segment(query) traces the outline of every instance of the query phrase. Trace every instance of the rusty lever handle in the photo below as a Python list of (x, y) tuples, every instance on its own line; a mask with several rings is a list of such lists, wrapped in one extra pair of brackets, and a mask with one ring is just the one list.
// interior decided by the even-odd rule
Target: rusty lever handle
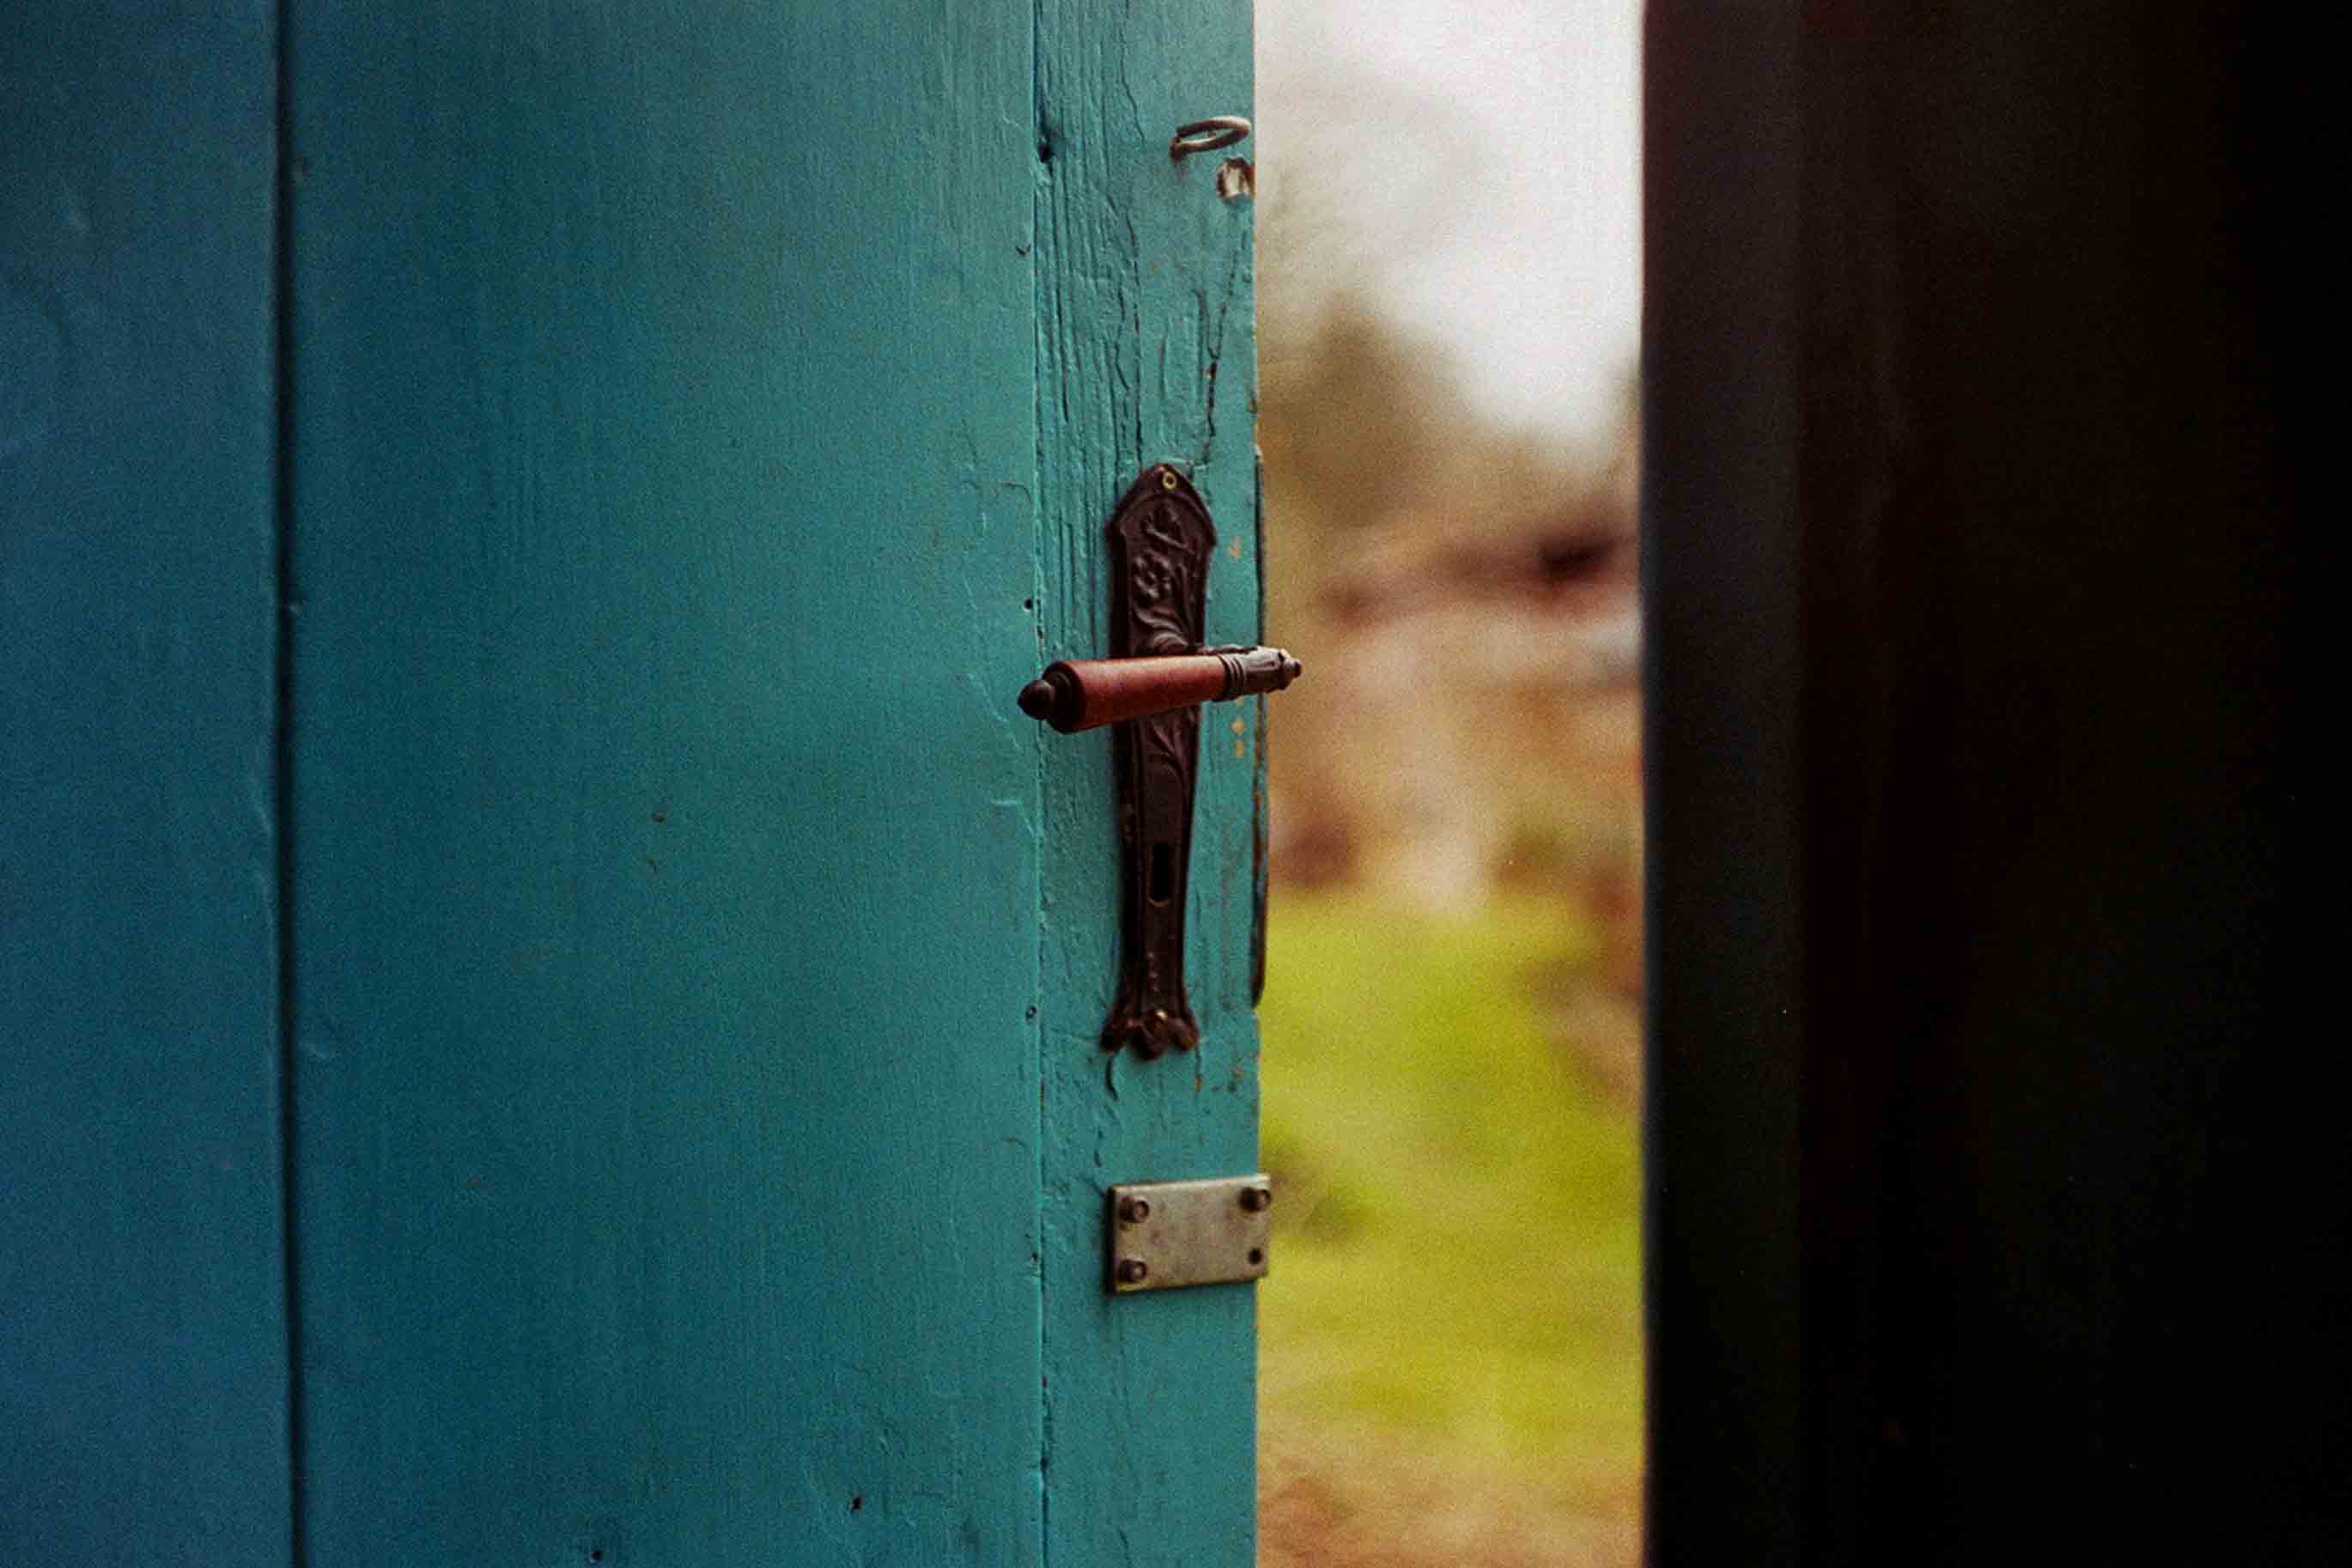
[(1283, 648), (1265, 647), (1204, 648), (1192, 653), (1055, 662), (1021, 691), (1018, 700), (1022, 711), (1067, 734), (1197, 705), (1286, 689), (1299, 676), (1301, 664)]

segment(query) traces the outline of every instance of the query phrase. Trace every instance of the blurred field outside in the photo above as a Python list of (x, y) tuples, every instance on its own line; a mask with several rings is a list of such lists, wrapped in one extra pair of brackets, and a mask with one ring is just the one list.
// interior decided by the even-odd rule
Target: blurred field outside
[(1633, 1112), (1558, 1047), (1543, 999), (1599, 959), (1597, 933), (1559, 901), (1517, 895), (1470, 919), (1400, 912), (1362, 897), (1293, 897), (1280, 905), (1269, 938), (1273, 975), (1264, 1005), (1266, 1163), (1278, 1181), (1276, 1268), (1261, 1290), (1264, 1564), (1612, 1564), (1636, 1562), (1641, 1428), (1638, 1166)]
[(1267, 636), (1305, 660), (1306, 676), (1271, 705), (1268, 795), (1274, 881), (1262, 1022), (1265, 1163), (1276, 1182), (1275, 1267), (1260, 1289), (1261, 1568), (1627, 1568), (1639, 1561), (1643, 1373), (1639, 1216), (1641, 761), (1634, 363), (1637, 8), (1624, 0), (1498, 0), (1470, 12), (1442, 1), (1259, 0), (1259, 368)]

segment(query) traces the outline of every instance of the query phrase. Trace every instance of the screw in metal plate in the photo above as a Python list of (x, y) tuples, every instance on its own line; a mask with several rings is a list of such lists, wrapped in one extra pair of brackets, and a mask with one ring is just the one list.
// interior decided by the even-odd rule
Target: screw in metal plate
[(1159, 480), (1161, 489), (1172, 491), (1178, 487), (1180, 475), (1171, 468), (1162, 467), (1160, 470)]
[(1261, 1212), (1270, 1207), (1271, 1193), (1269, 1188), (1261, 1186), (1244, 1187), (1238, 1195), (1241, 1207), (1249, 1212)]
[(1129, 1258), (1120, 1259), (1117, 1267), (1116, 1277), (1120, 1283), (1132, 1285), (1140, 1283), (1147, 1279), (1150, 1271), (1148, 1264), (1140, 1258)]
[(1137, 1196), (1128, 1196), (1121, 1200), (1118, 1209), (1118, 1218), (1125, 1224), (1139, 1224), (1150, 1216), (1151, 1209), (1149, 1200)]

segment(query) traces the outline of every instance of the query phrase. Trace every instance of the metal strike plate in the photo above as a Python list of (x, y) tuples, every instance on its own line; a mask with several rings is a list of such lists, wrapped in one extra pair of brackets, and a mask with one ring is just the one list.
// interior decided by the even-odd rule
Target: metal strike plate
[(1271, 1184), (1264, 1173), (1244, 1176), (1181, 1182), (1121, 1184), (1110, 1187), (1108, 1259), (1109, 1289), (1119, 1294), (1260, 1279), (1267, 1272), (1270, 1244)]

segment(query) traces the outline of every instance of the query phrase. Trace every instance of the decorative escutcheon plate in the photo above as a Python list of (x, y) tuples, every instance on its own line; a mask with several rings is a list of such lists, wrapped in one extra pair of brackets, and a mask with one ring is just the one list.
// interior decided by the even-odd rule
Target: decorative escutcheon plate
[[(1148, 1058), (1197, 1046), (1200, 1029), (1190, 1007), (1183, 974), (1184, 934), (1200, 719), (1196, 705), (1119, 724), (1115, 731), (1125, 881), (1122, 980), (1101, 1038), (1106, 1051), (1131, 1046)], [(1206, 576), (1216, 537), (1206, 507), (1188, 479), (1170, 464), (1148, 468), (1122, 498), (1108, 524), (1113, 584), (1113, 657), (1123, 658), (1192, 652), (1203, 642)]]

